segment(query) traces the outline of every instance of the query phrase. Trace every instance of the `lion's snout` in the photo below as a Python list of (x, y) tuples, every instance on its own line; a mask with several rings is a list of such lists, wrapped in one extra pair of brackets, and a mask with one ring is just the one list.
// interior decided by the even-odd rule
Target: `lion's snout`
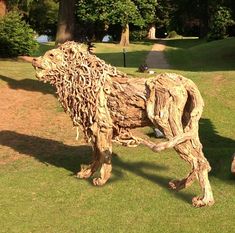
[(41, 63), (38, 58), (34, 58), (32, 61), (32, 64), (34, 68), (42, 68), (41, 65)]
[(32, 61), (32, 65), (36, 71), (36, 77), (40, 80), (42, 80), (44, 75), (43, 74), (43, 70), (44, 70), (42, 66), (41, 60), (40, 56), (39, 58), (34, 58)]

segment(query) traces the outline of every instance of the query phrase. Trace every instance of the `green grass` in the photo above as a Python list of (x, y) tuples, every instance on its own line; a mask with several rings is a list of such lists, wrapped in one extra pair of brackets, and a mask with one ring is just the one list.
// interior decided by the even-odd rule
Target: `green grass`
[[(91, 185), (91, 181), (78, 180), (74, 176), (80, 165), (89, 161), (91, 151), (88, 146), (75, 146), (64, 144), (54, 138), (52, 134), (50, 138), (27, 135), (18, 132), (8, 131), (0, 131), (1, 144), (4, 150), (0, 150), (0, 157), (9, 156), (15, 153), (29, 155), (28, 157), (0, 166), (0, 232), (64, 232), (150, 232), (199, 233), (203, 232), (214, 233), (220, 232), (227, 233), (233, 232), (235, 193), (235, 180), (229, 172), (231, 155), (235, 152), (235, 91), (235, 67), (230, 57), (234, 50), (235, 38), (209, 43), (198, 40), (187, 41), (183, 40), (168, 41), (168, 49), (167, 56), (173, 68), (169, 70), (156, 70), (156, 72), (175, 72), (183, 75), (191, 79), (198, 85), (206, 104), (200, 126), (200, 132), (205, 154), (212, 166), (210, 174), (210, 179), (216, 202), (213, 207), (197, 209), (191, 206), (191, 198), (201, 192), (197, 182), (189, 188), (176, 193), (167, 189), (168, 180), (185, 176), (189, 168), (172, 149), (156, 154), (144, 147), (128, 148), (114, 145), (114, 153), (118, 155), (113, 157), (113, 174), (109, 183), (103, 187), (98, 188)], [(33, 80), (34, 72), (30, 64), (21, 62), (0, 60), (0, 76), (2, 85), (8, 84), (13, 89), (33, 90), (48, 93), (47, 87)], [(151, 48), (150, 44), (136, 44), (127, 49), (130, 53), (142, 55), (129, 60), (127, 68), (121, 68), (122, 63), (118, 57), (122, 52), (122, 48), (113, 44), (96, 44), (96, 53), (105, 60), (120, 67), (123, 71), (134, 74), (140, 64), (144, 61), (147, 50)], [(153, 131), (145, 128), (143, 132), (150, 133)], [(9, 147), (9, 154), (4, 154)], [(210, 53), (210, 61), (206, 62)]]
[(211, 42), (206, 42), (203, 40), (179, 40), (181, 41), (175, 40), (170, 40), (166, 43), (169, 47), (167, 52), (167, 56), (170, 62), (170, 63), (174, 64), (174, 67), (179, 70), (196, 71), (220, 71), (224, 70), (225, 71), (234, 70), (235, 64), (235, 52), (234, 54), (235, 46), (235, 38), (227, 38), (229, 39), (215, 41)]
[[(94, 50), (96, 55), (102, 59), (131, 75), (144, 75), (140, 73), (137, 73), (138, 67), (143, 64), (145, 64), (146, 57), (152, 46), (152, 43), (144, 42), (142, 43), (138, 43), (132, 44), (129, 46), (125, 48), (121, 46), (118, 44), (106, 43), (108, 44), (102, 43), (97, 43), (95, 44), (95, 48)], [(128, 68), (124, 68), (124, 58), (123, 49), (125, 49), (126, 63), (126, 67)]]
[(55, 47), (55, 43), (53, 42), (48, 42), (46, 43), (40, 43), (39, 45), (39, 49), (32, 54), (32, 56), (36, 56), (35, 57), (43, 55), (44, 53), (50, 49), (53, 49)]
[(107, 59), (112, 65), (119, 67), (123, 67), (124, 63), (123, 62), (123, 53), (125, 50), (126, 56), (126, 63), (127, 67), (138, 67), (145, 62), (146, 57), (152, 45), (151, 43), (146, 43), (132, 44), (129, 46), (125, 48), (117, 44), (107, 43), (109, 44), (100, 43), (96, 43), (95, 53), (101, 58), (105, 60)]

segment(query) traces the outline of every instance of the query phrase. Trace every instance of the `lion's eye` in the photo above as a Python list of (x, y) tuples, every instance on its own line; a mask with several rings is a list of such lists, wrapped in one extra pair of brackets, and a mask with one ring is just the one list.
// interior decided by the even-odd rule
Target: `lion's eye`
[(49, 53), (49, 57), (53, 58), (54, 56), (55, 55), (51, 53), (50, 55)]

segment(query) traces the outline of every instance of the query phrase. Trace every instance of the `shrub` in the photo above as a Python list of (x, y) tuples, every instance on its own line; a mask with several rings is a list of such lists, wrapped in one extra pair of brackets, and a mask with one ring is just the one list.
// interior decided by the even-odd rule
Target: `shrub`
[(220, 5), (215, 11), (211, 19), (209, 35), (208, 33), (208, 40), (213, 40), (224, 39), (227, 35), (227, 30), (228, 26), (230, 26), (235, 23), (234, 22), (232, 19), (231, 13), (230, 10), (225, 7), (221, 7)]
[(12, 57), (20, 55), (30, 55), (37, 49), (38, 45), (38, 44), (34, 39), (34, 32), (26, 22), (22, 20), (20, 14), (14, 11), (10, 12), (4, 17), (0, 19), (0, 56), (3, 57)]
[(178, 35), (176, 31), (170, 31), (168, 35), (167, 34), (167, 38), (179, 38), (183, 36)]
[(146, 38), (147, 37), (147, 33), (149, 33), (145, 30), (133, 30), (135, 31), (131, 31), (130, 34), (130, 40), (133, 41), (140, 41)]

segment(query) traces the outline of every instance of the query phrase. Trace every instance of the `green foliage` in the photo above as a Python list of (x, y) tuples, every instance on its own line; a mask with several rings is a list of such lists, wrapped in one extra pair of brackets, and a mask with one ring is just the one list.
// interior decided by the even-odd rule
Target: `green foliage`
[(113, 4), (113, 9), (115, 9), (115, 11), (111, 11), (111, 13), (109, 16), (111, 23), (114, 24), (116, 23), (121, 25), (124, 26), (127, 24), (132, 23), (137, 26), (144, 26), (144, 20), (141, 16), (140, 12), (139, 12), (137, 7), (133, 1), (129, 0), (121, 0), (119, 1), (114, 1)]
[(0, 56), (4, 57), (8, 57), (8, 56), (12, 57), (20, 55), (30, 55), (37, 47), (37, 43), (34, 39), (34, 32), (26, 22), (22, 20), (20, 15), (19, 14), (19, 13), (12, 11), (14, 12), (9, 12), (4, 18), (0, 19)]
[(27, 15), (28, 15), (29, 9), (30, 9), (30, 5), (35, 2), (38, 2), (38, 0), (7, 0), (7, 6), (8, 10), (12, 11), (13, 10), (17, 10), (21, 11), (22, 14)]
[(182, 36), (178, 35), (179, 34), (175, 31), (170, 31), (167, 37), (168, 38), (178, 38)]
[(57, 23), (58, 15), (58, 11), (59, 7), (58, 0), (9, 0), (7, 1), (8, 5), (8, 9), (11, 10), (15, 10), (19, 12), (23, 15), (23, 17), (30, 25), (34, 30), (40, 34), (45, 34), (53, 36), (56, 34)]
[(134, 30), (130, 32), (130, 40), (133, 41), (140, 41), (146, 38), (148, 33), (147, 30)]
[(118, 24), (124, 26), (130, 23), (137, 26), (142, 27), (149, 23), (151, 23), (154, 21), (156, 2), (156, 0), (122, 0), (118, 1), (112, 0), (111, 1), (105, 0), (83, 0), (77, 2), (77, 6), (76, 15), (80, 21), (91, 22), (93, 23), (99, 21), (104, 23), (108, 25), (113, 24)]
[(210, 31), (208, 37), (209, 40), (213, 40), (224, 39), (227, 35), (227, 27), (235, 23), (234, 22), (232, 19), (230, 10), (228, 8), (219, 6), (220, 7), (216, 8), (211, 20), (210, 29)]
[(157, 2), (158, 4), (156, 8), (156, 18), (155, 20), (158, 27), (159, 28), (164, 28), (168, 29), (170, 27), (173, 16), (176, 10), (176, 3), (175, 3), (171, 0), (158, 0)]
[[(162, 28), (167, 31), (175, 30), (182, 35), (187, 36), (197, 36), (204, 37), (208, 35), (209, 31), (209, 25), (208, 24), (211, 20), (211, 26), (213, 29), (213, 34), (221, 34), (224, 26), (219, 26), (219, 30), (217, 25), (213, 27), (214, 21), (215, 20), (215, 24), (227, 24), (224, 21), (229, 14), (223, 10), (229, 10), (234, 20), (235, 18), (235, 0), (171, 0), (158, 0), (157, 2), (158, 4), (156, 10), (156, 19), (157, 33), (159, 32), (159, 28)], [(221, 3), (228, 8), (220, 9)], [(219, 9), (219, 15), (217, 14)], [(217, 35), (214, 37), (218, 37)]]
[(53, 36), (56, 34), (58, 15), (59, 5), (57, 0), (42, 0), (38, 2), (32, 2), (29, 12), (29, 22), (33, 29), (39, 33), (40, 34), (45, 34)]

